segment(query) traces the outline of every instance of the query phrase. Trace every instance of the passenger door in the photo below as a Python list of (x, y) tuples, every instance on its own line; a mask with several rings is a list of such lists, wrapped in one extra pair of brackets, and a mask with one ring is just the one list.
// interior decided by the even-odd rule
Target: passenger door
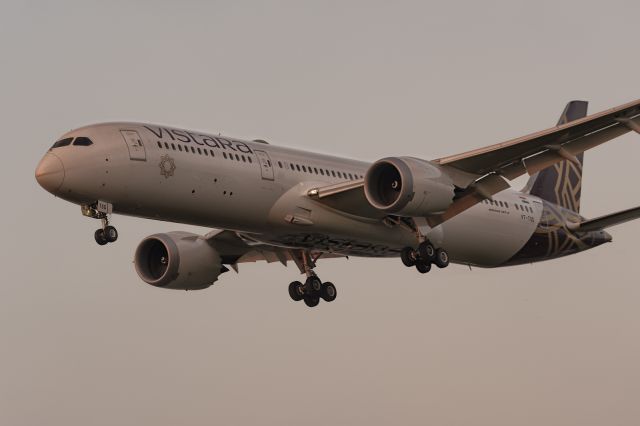
[(127, 145), (129, 152), (130, 159), (140, 161), (146, 161), (146, 152), (142, 140), (137, 131), (133, 130), (121, 130), (121, 133)]
[(271, 161), (267, 152), (259, 150), (254, 150), (259, 162), (261, 170), (262, 179), (274, 181), (274, 174), (273, 167)]

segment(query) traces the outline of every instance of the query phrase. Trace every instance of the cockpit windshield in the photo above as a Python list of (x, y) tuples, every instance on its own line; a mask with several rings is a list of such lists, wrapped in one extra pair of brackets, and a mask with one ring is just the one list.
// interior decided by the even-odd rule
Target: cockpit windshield
[(76, 146), (89, 146), (93, 144), (93, 142), (87, 137), (78, 137), (74, 140), (73, 145)]
[(69, 138), (65, 138), (58, 141), (54, 143), (51, 149), (67, 146), (71, 145), (73, 141), (73, 146), (89, 146), (94, 144), (88, 137), (78, 137), (74, 138), (70, 136)]
[(55, 148), (66, 146), (70, 145), (73, 139), (74, 138), (65, 138), (58, 141), (53, 144), (52, 149)]

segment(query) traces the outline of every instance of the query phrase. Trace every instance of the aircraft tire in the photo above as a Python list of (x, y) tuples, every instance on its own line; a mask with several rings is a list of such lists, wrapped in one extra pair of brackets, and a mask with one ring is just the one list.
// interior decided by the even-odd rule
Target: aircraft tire
[(305, 283), (305, 293), (309, 294), (310, 295), (318, 295), (320, 292), (322, 287), (322, 283), (321, 281), (317, 276), (313, 275), (313, 276), (308, 277)]
[(420, 260), (415, 264), (416, 268), (420, 273), (424, 274), (428, 273), (431, 269), (431, 263), (427, 261)]
[(333, 283), (329, 282), (327, 282), (322, 284), (321, 290), (320, 294), (323, 300), (327, 302), (331, 302), (336, 299), (337, 295), (337, 291), (336, 288)]
[(109, 243), (114, 242), (118, 239), (118, 232), (115, 227), (111, 226), (107, 226), (104, 230), (104, 234), (105, 238)]
[(436, 250), (436, 254), (434, 262), (438, 268), (446, 268), (449, 264), (449, 256), (447, 252), (443, 249), (440, 248)]
[(415, 252), (413, 248), (409, 247), (404, 247), (406, 248), (403, 248), (400, 254), (401, 260), (403, 264), (407, 267), (411, 267), (415, 266), (416, 263), (414, 254)]
[(104, 245), (108, 243), (103, 229), (99, 229), (95, 231), (94, 236), (95, 240), (98, 245)]
[(304, 303), (309, 307), (314, 307), (318, 305), (320, 300), (320, 297), (316, 296), (305, 296), (304, 299)]
[(418, 252), (421, 258), (430, 261), (434, 261), (436, 256), (436, 251), (434, 247), (430, 242), (426, 241), (420, 244), (418, 248)]
[(289, 294), (292, 300), (297, 301), (301, 301), (304, 297), (304, 288), (303, 284), (299, 281), (294, 281), (289, 284), (289, 289), (288, 287)]

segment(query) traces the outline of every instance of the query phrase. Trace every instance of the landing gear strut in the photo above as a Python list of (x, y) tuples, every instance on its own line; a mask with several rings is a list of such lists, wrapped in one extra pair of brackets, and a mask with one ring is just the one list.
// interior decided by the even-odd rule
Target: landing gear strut
[(449, 264), (449, 257), (447, 252), (441, 248), (436, 249), (432, 243), (426, 240), (419, 244), (418, 248), (406, 247), (400, 253), (401, 260), (404, 265), (408, 267), (415, 267), (421, 273), (428, 273), (431, 269), (432, 264), (434, 264), (440, 268), (446, 268)]
[(95, 241), (99, 245), (105, 245), (114, 242), (118, 239), (118, 232), (115, 227), (109, 224), (109, 217), (112, 210), (111, 204), (100, 202), (90, 205), (84, 205), (80, 207), (83, 215), (96, 219), (101, 219), (102, 227), (96, 230), (94, 234)]
[(299, 301), (303, 300), (308, 307), (314, 307), (318, 305), (321, 299), (327, 302), (332, 302), (337, 297), (337, 290), (333, 283), (329, 282), (322, 282), (314, 271), (315, 263), (319, 256), (313, 258), (307, 251), (299, 251), (292, 254), (293, 259), (302, 272), (307, 275), (305, 282), (295, 281), (289, 284), (288, 292), (293, 301)]

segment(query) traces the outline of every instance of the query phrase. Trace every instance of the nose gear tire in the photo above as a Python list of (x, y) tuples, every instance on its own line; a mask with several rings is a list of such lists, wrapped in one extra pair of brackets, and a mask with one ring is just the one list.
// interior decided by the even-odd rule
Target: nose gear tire
[(99, 229), (95, 231), (94, 236), (95, 240), (98, 245), (106, 245), (108, 242), (105, 233), (103, 229)]

